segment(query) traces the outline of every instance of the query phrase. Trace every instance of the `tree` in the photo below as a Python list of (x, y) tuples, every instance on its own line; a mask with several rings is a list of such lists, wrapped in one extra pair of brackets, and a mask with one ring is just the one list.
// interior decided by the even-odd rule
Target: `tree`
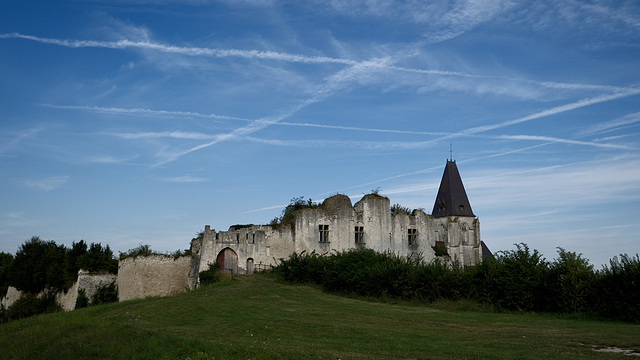
[(77, 278), (78, 271), (80, 268), (79, 259), (87, 253), (87, 244), (83, 239), (78, 242), (73, 242), (71, 249), (68, 250), (66, 254), (65, 259), (62, 270), (63, 272), (65, 287), (67, 288), (71, 287)]
[(15, 257), (9, 273), (9, 284), (19, 290), (31, 293), (36, 294), (47, 288), (54, 290), (64, 290), (64, 280), (62, 272), (66, 249), (63, 245), (58, 245), (53, 241), (47, 241), (41, 240), (38, 236), (34, 236), (20, 247)]
[(12, 265), (14, 258), (12, 254), (8, 253), (0, 252), (0, 298), (5, 297), (9, 284), (9, 270)]
[(112, 251), (108, 244), (104, 247), (99, 243), (92, 243), (86, 253), (79, 257), (78, 262), (78, 268), (94, 273), (101, 272), (107, 272), (115, 274), (117, 273), (118, 261), (115, 259)]

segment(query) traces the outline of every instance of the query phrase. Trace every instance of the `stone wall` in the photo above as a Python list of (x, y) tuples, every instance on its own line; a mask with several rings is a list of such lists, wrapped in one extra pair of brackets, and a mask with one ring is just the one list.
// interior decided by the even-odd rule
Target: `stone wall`
[(119, 261), (117, 282), (119, 297), (119, 301), (123, 301), (156, 296), (168, 296), (184, 290), (189, 289), (189, 284), (192, 256), (185, 256), (175, 259), (171, 256), (159, 255), (144, 257), (140, 256), (133, 258), (129, 258)]
[[(90, 301), (99, 288), (110, 284), (116, 280), (117, 275), (108, 273), (104, 273), (92, 274), (83, 270), (79, 270), (77, 281), (66, 291), (62, 291), (56, 294), (56, 300), (64, 311), (71, 311), (75, 309), (76, 302), (79, 290), (84, 289)], [(12, 306), (15, 301), (19, 299), (22, 294), (22, 292), (13, 287), (9, 287), (7, 294), (1, 301), (1, 304), (7, 309)]]
[(95, 273), (93, 274), (83, 270), (79, 270), (78, 277), (76, 281), (67, 292), (60, 292), (56, 295), (56, 299), (64, 311), (71, 311), (75, 309), (75, 307), (79, 291), (84, 290), (87, 297), (90, 301), (100, 287), (108, 286), (108, 285), (117, 280), (117, 275), (108, 273)]
[(19, 299), (22, 294), (22, 292), (11, 286), (9, 286), (6, 295), (0, 300), (0, 304), (6, 309), (7, 309), (13, 305), (13, 303)]

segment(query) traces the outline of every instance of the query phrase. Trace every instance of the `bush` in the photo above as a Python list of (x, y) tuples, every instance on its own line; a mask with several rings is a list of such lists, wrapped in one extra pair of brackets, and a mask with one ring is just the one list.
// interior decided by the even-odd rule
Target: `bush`
[(154, 252), (148, 244), (142, 244), (137, 247), (132, 249), (130, 249), (124, 253), (121, 252), (119, 255), (119, 259), (122, 260), (126, 259), (126, 258), (130, 257), (134, 258), (140, 256), (145, 256), (158, 255), (159, 253)]
[(547, 306), (544, 310), (555, 312), (578, 313), (589, 312), (592, 299), (595, 274), (593, 270), (593, 266), (589, 264), (587, 259), (582, 258), (581, 254), (566, 251), (562, 248), (558, 248), (558, 257), (554, 262), (550, 264), (547, 283), (546, 286), (548, 290)]
[(289, 226), (294, 229), (296, 215), (299, 210), (307, 208), (315, 208), (320, 206), (312, 201), (312, 199), (305, 200), (303, 196), (296, 198), (292, 198), (290, 204), (285, 207), (282, 212), (281, 216), (275, 218), (270, 222), (270, 226), (274, 229), (284, 226)]
[(97, 289), (96, 293), (92, 296), (91, 301), (91, 305), (97, 305), (118, 302), (118, 292), (117, 287), (114, 281), (107, 285), (102, 286)]
[(499, 308), (510, 310), (531, 311), (542, 309), (541, 303), (545, 298), (545, 279), (548, 265), (544, 258), (535, 250), (531, 253), (527, 244), (516, 244), (516, 250), (498, 252), (496, 258), (497, 266), (486, 268), (495, 271), (495, 274), (489, 274), (487, 284), (491, 298), (491, 302)]
[(223, 273), (220, 270), (220, 265), (217, 261), (212, 264), (209, 264), (208, 270), (203, 271), (199, 273), (199, 277), (200, 285), (209, 285), (221, 281), (223, 277)]
[(40, 314), (61, 311), (61, 307), (56, 300), (56, 296), (54, 292), (46, 292), (39, 296), (29, 293), (25, 293), (17, 300), (14, 303), (10, 308), (5, 310), (4, 313), (3, 321), (15, 320)]
[(85, 289), (79, 289), (78, 292), (74, 309), (78, 309), (88, 307), (89, 305), (89, 298), (87, 297)]
[(595, 313), (603, 317), (617, 319), (629, 322), (640, 322), (640, 258), (637, 253), (634, 257), (624, 254), (610, 260), (609, 267), (605, 266), (599, 274), (595, 288)]
[(392, 215), (396, 215), (403, 214), (410, 215), (412, 214), (411, 210), (407, 207), (402, 206), (399, 204), (395, 204), (390, 207), (390, 211)]
[(640, 323), (640, 257), (623, 255), (610, 261), (610, 265), (599, 272), (594, 272), (593, 267), (581, 255), (558, 248), (558, 258), (549, 264), (536, 250), (531, 251), (526, 244), (516, 244), (516, 250), (499, 252), (495, 258), (486, 258), (477, 266), (464, 268), (436, 260), (427, 264), (417, 255), (405, 258), (389, 253), (380, 253), (370, 249), (353, 249), (322, 256), (315, 253), (294, 253), (287, 259), (281, 259), (273, 271), (285, 281), (295, 283), (314, 283), (320, 285), (325, 291), (375, 297), (389, 297), (427, 301), (448, 300), (468, 300), (491, 304), (496, 309), (522, 311), (545, 311), (559, 313), (595, 314), (602, 317)]

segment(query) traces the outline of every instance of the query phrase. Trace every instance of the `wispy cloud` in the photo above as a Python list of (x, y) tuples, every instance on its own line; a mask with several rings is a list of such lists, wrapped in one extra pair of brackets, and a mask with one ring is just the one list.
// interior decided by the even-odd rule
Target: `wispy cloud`
[(203, 140), (217, 139), (217, 135), (211, 135), (199, 133), (190, 132), (172, 131), (166, 131), (164, 132), (150, 132), (128, 133), (109, 133), (108, 135), (130, 140), (141, 139), (173, 138), (176, 139)]
[(56, 189), (62, 186), (67, 183), (70, 178), (69, 176), (55, 176), (36, 180), (28, 180), (24, 181), (24, 185), (28, 187), (48, 192)]
[(163, 181), (177, 183), (198, 183), (210, 181), (207, 179), (198, 177), (186, 176), (177, 176), (179, 177), (174, 177), (162, 178)]
[(632, 88), (625, 91), (602, 95), (584, 99), (571, 103), (551, 108), (526, 116), (511, 120), (498, 123), (492, 124), (469, 128), (452, 135), (447, 136), (447, 138), (480, 133), (505, 127), (530, 121), (554, 115), (584, 107), (632, 96), (640, 94), (640, 88)]
[(181, 151), (170, 154), (160, 161), (155, 164), (155, 166), (163, 165), (174, 161), (185, 155), (210, 147), (221, 142), (244, 137), (278, 123), (292, 116), (302, 109), (308, 106), (319, 102), (334, 94), (337, 91), (357, 82), (366, 81), (372, 74), (374, 69), (384, 68), (384, 65), (388, 63), (389, 59), (374, 59), (374, 60), (362, 62), (339, 71), (327, 78), (326, 82), (317, 88), (314, 95), (299, 104), (294, 106), (278, 115), (261, 118), (252, 122), (245, 126), (236, 129), (231, 132), (217, 135), (212, 141)]
[(232, 120), (250, 121), (250, 119), (214, 114), (206, 114), (184, 111), (178, 111), (156, 110), (136, 108), (103, 107), (93, 106), (54, 105), (54, 104), (40, 104), (43, 106), (59, 109), (72, 110), (109, 114), (124, 115), (148, 117), (171, 118), (202, 118), (209, 119)]
[(129, 48), (147, 50), (151, 50), (177, 54), (188, 56), (203, 56), (221, 58), (230, 57), (251, 58), (292, 62), (303, 63), (334, 63), (348, 65), (354, 65), (358, 62), (351, 60), (319, 56), (309, 56), (271, 51), (228, 49), (224, 49), (197, 47), (183, 47), (161, 44), (148, 41), (133, 41), (125, 39), (116, 41), (78, 40), (47, 38), (17, 33), (10, 33), (8, 34), (0, 34), (0, 38), (15, 38), (35, 41), (37, 42), (73, 48), (94, 48), (125, 49)]
[(580, 145), (596, 147), (613, 149), (632, 150), (640, 150), (638, 147), (634, 147), (625, 145), (596, 142), (583, 141), (568, 139), (563, 139), (555, 137), (546, 136), (524, 135), (500, 135), (493, 138), (512, 140), (539, 141), (568, 144), (575, 145)]
[(340, 13), (354, 17), (374, 17), (397, 22), (408, 22), (425, 26), (425, 38), (432, 42), (441, 42), (455, 37), (481, 24), (491, 20), (498, 15), (510, 9), (516, 2), (509, 0), (491, 0), (469, 1), (458, 0), (450, 1), (388, 1), (350, 0), (334, 0), (330, 3), (334, 10)]
[(0, 144), (0, 157), (4, 153), (13, 149), (15, 149), (18, 144), (26, 139), (30, 138), (41, 132), (45, 129), (43, 126), (38, 126), (32, 128), (26, 129), (18, 133), (12, 138), (6, 141), (2, 144)]
[[(327, 57), (323, 56), (311, 56), (270, 51), (207, 48), (203, 47), (186, 47), (156, 43), (148, 40), (146, 35), (142, 41), (136, 41), (125, 39), (117, 41), (75, 40), (47, 38), (17, 33), (0, 34), (0, 38), (17, 38), (55, 45), (73, 48), (91, 47), (96, 48), (125, 49), (130, 48), (151, 50), (166, 53), (171, 53), (189, 56), (253, 58), (257, 59), (316, 64), (329, 63), (334, 63), (352, 66), (362, 65), (367, 69), (374, 60), (359, 61), (351, 59)], [(502, 75), (475, 74), (456, 71), (433, 69), (421, 69), (398, 66), (388, 63), (378, 63), (378, 72), (382, 67), (390, 70), (417, 74), (476, 79), (495, 79), (515, 83), (511, 85), (497, 84), (493, 88), (491, 84), (472, 84), (456, 83), (456, 87), (475, 86), (479, 92), (494, 92), (499, 94), (515, 96), (531, 96), (531, 92), (524, 89), (513, 89), (516, 83), (527, 83), (546, 88), (587, 91), (623, 91), (629, 88), (606, 85), (573, 83), (561, 83), (549, 81), (539, 81), (510, 77)], [(42, 104), (53, 108), (74, 109), (101, 113), (124, 114), (142, 116), (167, 117), (192, 117), (211, 118), (225, 120), (248, 120), (243, 118), (213, 114), (201, 114), (190, 112), (138, 109), (132, 109), (83, 106), (73, 106)], [(437, 87), (448, 86), (445, 82), (431, 84)], [(458, 3), (457, 7), (464, 6)], [(398, 57), (397, 53), (393, 56)]]
[(590, 135), (599, 134), (617, 129), (640, 122), (640, 112), (636, 112), (613, 120), (600, 123), (590, 126), (583, 130), (579, 132), (579, 136), (583, 136)]

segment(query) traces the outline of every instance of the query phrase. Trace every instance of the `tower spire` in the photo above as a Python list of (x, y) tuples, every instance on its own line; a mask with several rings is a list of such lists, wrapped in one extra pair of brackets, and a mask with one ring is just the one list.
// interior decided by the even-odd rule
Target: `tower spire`
[(455, 162), (448, 159), (432, 211), (432, 215), (436, 217), (453, 216), (466, 216), (475, 217), (472, 210), (461, 178)]

